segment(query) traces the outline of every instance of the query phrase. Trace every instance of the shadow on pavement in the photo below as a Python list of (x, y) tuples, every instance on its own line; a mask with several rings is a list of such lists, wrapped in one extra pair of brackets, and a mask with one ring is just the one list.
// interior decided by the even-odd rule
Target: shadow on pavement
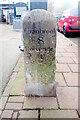
[(73, 38), (75, 38), (80, 37), (80, 33), (70, 33), (68, 37)]

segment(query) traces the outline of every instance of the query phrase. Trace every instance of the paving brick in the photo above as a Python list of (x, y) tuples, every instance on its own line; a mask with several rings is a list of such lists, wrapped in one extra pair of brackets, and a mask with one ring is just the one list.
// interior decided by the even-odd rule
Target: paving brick
[(6, 97), (10, 95), (11, 90), (12, 86), (9, 86), (7, 85), (4, 92), (3, 93), (3, 97)]
[(56, 67), (56, 72), (70, 72), (70, 70), (67, 64), (57, 64)]
[(12, 86), (16, 78), (17, 74), (18, 73), (13, 73), (7, 85), (3, 94), (3, 96), (9, 96), (12, 88)]
[(1, 118), (11, 118), (13, 111), (14, 110), (4, 110), (1, 116)]
[(52, 97), (25, 97), (25, 99), (23, 109), (34, 109), (38, 108), (43, 109), (58, 109), (57, 101), (56, 98)]
[(72, 47), (65, 50), (70, 53), (78, 52), (78, 49)]
[(61, 53), (65, 53), (66, 51), (66, 50), (62, 48), (58, 48), (56, 51), (56, 52)]
[[(24, 79), (25, 79), (25, 73), (24, 76), (22, 72), (19, 72), (17, 75), (16, 79), (20, 78), (21, 80), (21, 78)], [(20, 74), (19, 75), (19, 73), (20, 73)]]
[(20, 67), (19, 72), (25, 72), (25, 71), (24, 67)]
[(23, 110), (19, 112), (19, 118), (38, 118), (38, 111), (34, 110), (27, 111)]
[(8, 97), (1, 97), (0, 102), (0, 110), (4, 109), (5, 106), (7, 101)]
[(14, 120), (16, 120), (17, 116), (18, 116), (18, 112), (14, 112), (12, 118), (14, 118)]
[(61, 109), (78, 109), (78, 88), (76, 87), (58, 87), (57, 90), (57, 95), (59, 104)]
[(76, 64), (80, 63), (80, 59), (75, 57), (72, 57), (73, 60)]
[(20, 103), (24, 102), (24, 96), (12, 96), (11, 98), (10, 96), (8, 102)]
[(21, 110), (22, 108), (22, 103), (7, 103), (5, 107), (5, 109), (10, 110)]
[(80, 74), (80, 73), (63, 73), (63, 74), (68, 85), (69, 86), (79, 86), (78, 81), (78, 74)]
[(14, 83), (14, 78), (11, 78), (8, 83), (7, 86), (12, 86), (13, 81)]
[(66, 86), (65, 80), (64, 79), (62, 73), (56, 73), (55, 76), (55, 81), (58, 83), (57, 86)]
[(72, 72), (80, 72), (80, 69), (78, 69), (80, 66), (80, 64), (69, 64), (69, 66)]
[(80, 117), (80, 110), (78, 110), (78, 113)]
[(22, 64), (22, 62), (19, 62), (21, 60), (19, 60), (16, 66), (15, 68), (20, 68)]
[(16, 74), (19, 70), (19, 65), (18, 67), (16, 66), (13, 71), (14, 72), (16, 72)]
[(22, 76), (24, 79), (25, 75), (24, 71), (19, 71), (17, 75), (17, 77)]
[[(80, 87), (80, 80), (79, 77), (80, 79), (80, 74), (78, 72), (78, 84)], [(79, 92), (80, 92), (80, 91), (79, 90)]]
[(59, 63), (74, 63), (74, 61), (69, 57), (57, 57), (58, 64)]
[[(57, 45), (58, 46), (55, 48), (59, 49), (63, 49), (61, 48), (65, 49), (66, 47), (66, 49), (69, 48), (65, 45), (62, 45), (62, 42), (61, 44), (59, 42)], [(59, 44), (60, 44), (59, 46), (58, 44)]]
[(74, 110), (41, 110), (41, 118), (78, 118), (77, 112)]
[(13, 79), (15, 79), (17, 75), (18, 74), (13, 72), (10, 78), (10, 80)]
[(25, 95), (25, 79), (23, 77), (19, 77), (17, 78), (16, 78), (13, 84), (12, 89), (10, 93), (10, 95)]
[(80, 87), (78, 87), (78, 108), (80, 112)]
[(75, 54), (76, 57), (79, 57), (79, 53), (77, 51)]
[(20, 58), (18, 62), (20, 63), (24, 63), (24, 56), (20, 57)]
[(62, 57), (62, 54), (60, 53), (56, 53), (57, 58), (58, 57)]
[(62, 56), (65, 57), (75, 57), (77, 56), (73, 53), (62, 53)]
[(0, 117), (2, 113), (2, 112), (0, 109)]

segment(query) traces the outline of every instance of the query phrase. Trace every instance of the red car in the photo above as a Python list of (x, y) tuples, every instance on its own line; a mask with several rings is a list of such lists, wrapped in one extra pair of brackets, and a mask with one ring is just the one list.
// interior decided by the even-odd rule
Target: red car
[(79, 33), (80, 31), (80, 15), (78, 15), (79, 11), (78, 13), (78, 8), (71, 8), (73, 9), (69, 9), (63, 12), (61, 19), (58, 21), (58, 31), (62, 31), (65, 36), (69, 35), (67, 34), (69, 33), (73, 33), (74, 32)]

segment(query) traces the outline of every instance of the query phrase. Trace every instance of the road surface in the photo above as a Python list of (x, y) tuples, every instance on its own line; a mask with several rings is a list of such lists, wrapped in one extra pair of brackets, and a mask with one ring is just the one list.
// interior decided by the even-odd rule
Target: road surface
[(11, 25), (1, 24), (0, 25), (0, 91), (4, 91), (3, 90), (8, 82), (9, 80), (9, 78), (13, 70), (14, 66), (15, 66), (18, 59), (21, 53), (19, 49), (19, 45), (21, 44), (21, 33), (19, 32), (13, 31), (13, 29)]

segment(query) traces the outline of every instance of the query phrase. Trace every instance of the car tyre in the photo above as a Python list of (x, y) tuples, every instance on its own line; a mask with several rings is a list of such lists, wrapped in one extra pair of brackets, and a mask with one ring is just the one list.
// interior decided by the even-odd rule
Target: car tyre
[(57, 29), (59, 33), (60, 31), (59, 26), (57, 24)]
[(60, 32), (59, 28), (58, 27), (58, 32)]
[(66, 31), (66, 27), (64, 25), (63, 29), (63, 33), (65, 37), (68, 37), (68, 32)]

